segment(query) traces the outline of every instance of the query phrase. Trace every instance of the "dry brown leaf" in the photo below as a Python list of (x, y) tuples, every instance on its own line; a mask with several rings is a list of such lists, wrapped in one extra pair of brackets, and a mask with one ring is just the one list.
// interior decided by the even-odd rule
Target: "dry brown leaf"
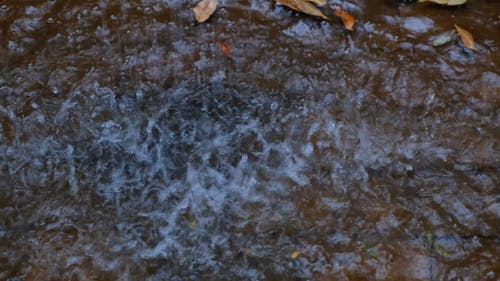
[(464, 29), (459, 27), (460, 26), (455, 25), (455, 27), (459, 36), (465, 47), (469, 48), (470, 49), (475, 50), (477, 51), (474, 40), (472, 36), (468, 31)]
[(320, 17), (324, 19), (329, 20), (329, 18), (325, 15), (317, 8), (309, 2), (322, 3), (322, 1), (314, 0), (306, 1), (308, 0), (275, 0), (278, 4), (286, 6), (296, 11), (302, 12), (311, 15)]
[(196, 20), (200, 23), (206, 21), (214, 12), (217, 6), (218, 2), (218, 0), (203, 0), (197, 4), (193, 9), (194, 15)]
[(348, 31), (353, 31), (353, 27), (355, 22), (355, 20), (353, 16), (347, 12), (342, 10), (339, 6), (335, 6), (337, 7), (334, 7), (334, 15), (342, 19), (345, 29), (350, 30)]
[(457, 5), (461, 5), (465, 3), (466, 3), (467, 0), (419, 0), (419, 2), (431, 2), (439, 4), (453, 6)]

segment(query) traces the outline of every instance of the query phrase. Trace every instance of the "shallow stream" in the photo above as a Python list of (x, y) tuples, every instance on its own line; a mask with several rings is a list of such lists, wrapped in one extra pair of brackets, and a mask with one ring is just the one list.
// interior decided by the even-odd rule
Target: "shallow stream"
[[(424, 3), (399, 3), (394, 0), (327, 1), (351, 12), (357, 20), (354, 32), (346, 32), (337, 18), (329, 22), (302, 15), (265, 0), (221, 0), (218, 11), (204, 24), (195, 23), (191, 9), (196, 1), (162, 0), (2, 0), (0, 10), (0, 280), (452, 280), (499, 280), (500, 268), (500, 2), (496, 0), (469, 0), (468, 5), (448, 8)], [(431, 46), (436, 36), (452, 30), (455, 24), (472, 32), (478, 51), (469, 51), (457, 40), (438, 48)], [(231, 48), (229, 56), (220, 51), (221, 43)]]

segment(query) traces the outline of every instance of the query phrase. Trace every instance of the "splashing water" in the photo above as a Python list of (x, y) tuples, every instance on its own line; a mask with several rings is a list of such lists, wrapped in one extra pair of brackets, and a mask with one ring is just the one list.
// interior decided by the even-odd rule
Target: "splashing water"
[[(318, 21), (264, 1), (221, 1), (221, 7), (207, 23), (197, 24), (192, 20), (191, 4), (184, 1), (120, 1), (96, 0), (65, 3), (58, 1), (7, 2), (0, 7), (1, 70), (0, 87), (0, 280), (387, 280), (391, 279), (444, 280), (460, 277), (473, 280), (499, 278), (499, 230), (499, 102), (497, 93), (500, 86), (496, 3), (475, 0), (462, 9), (438, 9), (389, 1), (351, 1), (343, 4), (358, 20), (354, 33), (345, 34), (340, 23)], [(434, 49), (428, 39), (449, 29), (450, 17), (476, 34), (479, 53), (468, 53), (457, 43)], [(223, 56), (216, 43), (227, 42), (231, 47), (231, 56)]]

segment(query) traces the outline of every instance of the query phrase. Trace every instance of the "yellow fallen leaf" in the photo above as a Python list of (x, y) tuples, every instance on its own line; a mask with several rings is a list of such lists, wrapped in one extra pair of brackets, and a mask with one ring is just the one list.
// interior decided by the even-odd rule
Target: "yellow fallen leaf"
[(300, 254), (300, 252), (296, 250), (297, 251), (295, 251), (291, 254), (291, 258), (294, 259), (296, 259)]
[(276, 0), (276, 1), (279, 5), (283, 5), (288, 7), (296, 11), (302, 12), (311, 15), (320, 17), (327, 20), (330, 19), (325, 15), (317, 8), (309, 2), (320, 3), (324, 3), (320, 0), (308, 0), (310, 1), (304, 0)]
[(472, 36), (468, 31), (464, 29), (459, 27), (460, 26), (455, 25), (455, 27), (459, 36), (465, 47), (469, 48), (470, 49), (475, 50), (477, 51), (474, 40)]
[(218, 0), (203, 0), (197, 4), (193, 9), (194, 15), (196, 20), (200, 23), (206, 21), (214, 12), (217, 6), (218, 2)]
[(461, 5), (465, 3), (466, 3), (467, 0), (419, 0), (419, 2), (431, 2), (443, 5), (455, 6), (456, 5)]
[(353, 27), (355, 22), (355, 20), (353, 16), (347, 12), (342, 10), (339, 6), (335, 6), (337, 7), (334, 7), (334, 15), (338, 17), (343, 21), (344, 27), (348, 30), (353, 31)]

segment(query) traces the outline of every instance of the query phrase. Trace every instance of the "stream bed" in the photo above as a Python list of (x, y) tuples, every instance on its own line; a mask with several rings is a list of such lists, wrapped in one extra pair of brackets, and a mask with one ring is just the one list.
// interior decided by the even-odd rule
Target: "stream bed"
[[(357, 19), (354, 32), (345, 31), (339, 19), (325, 21), (297, 13), (267, 0), (219, 1), (219, 8), (206, 23), (196, 24), (191, 9), (197, 1), (165, 0), (3, 0), (0, 9), (0, 280), (272, 280), (499, 280), (500, 269), (500, 2), (496, 0), (471, 0), (465, 6), (447, 7), (425, 3), (403, 3), (393, 0), (328, 1), (329, 5), (340, 5)], [(432, 47), (434, 38), (454, 29), (455, 24), (472, 33), (478, 51), (467, 50), (457, 39), (441, 47)]]

